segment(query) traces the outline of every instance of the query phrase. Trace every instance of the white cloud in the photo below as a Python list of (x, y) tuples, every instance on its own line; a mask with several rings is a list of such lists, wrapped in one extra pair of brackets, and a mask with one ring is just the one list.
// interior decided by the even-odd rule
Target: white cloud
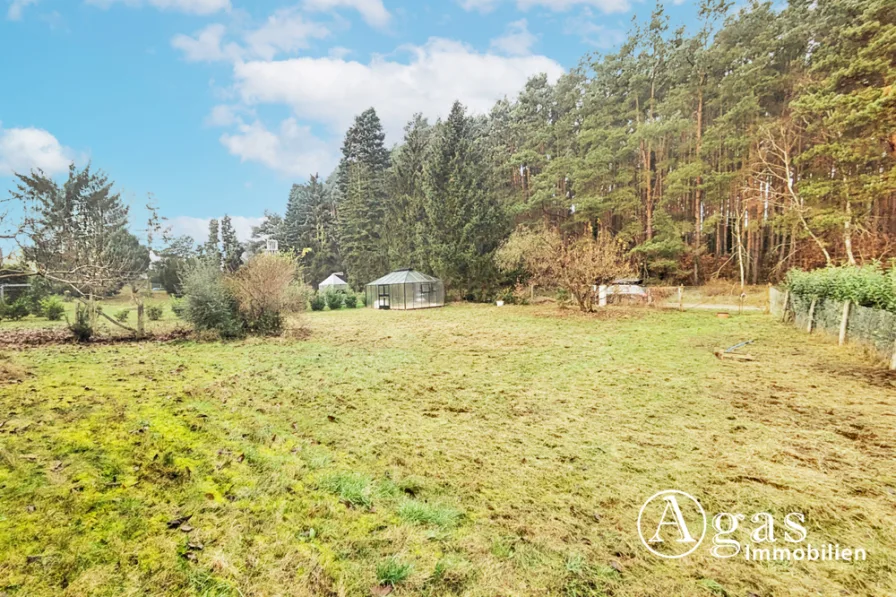
[(17, 21), (22, 19), (24, 10), (27, 6), (36, 4), (38, 0), (12, 0), (7, 13), (7, 19), (13, 21)]
[(248, 114), (254, 117), (254, 111), (246, 109), (245, 107), (238, 105), (230, 105), (222, 104), (214, 107), (210, 113), (206, 118), (205, 123), (207, 126), (218, 127), (226, 127), (233, 126), (239, 123), (241, 114)]
[(329, 30), (321, 24), (305, 20), (295, 9), (280, 9), (268, 18), (265, 24), (259, 28), (246, 34), (245, 38), (248, 48), (253, 55), (269, 61), (279, 52), (290, 53), (300, 49), (307, 48), (310, 39), (320, 39), (329, 35)]
[(304, 0), (304, 7), (309, 10), (322, 11), (329, 11), (339, 8), (349, 8), (357, 10), (368, 24), (374, 27), (384, 28), (390, 24), (391, 16), (384, 6), (382, 0)]
[(27, 173), (34, 169), (42, 169), (46, 174), (51, 175), (66, 171), (71, 163), (75, 158), (75, 152), (68, 148), (61, 145), (55, 137), (46, 130), (34, 128), (16, 128), (6, 129), (0, 128), (0, 176), (11, 175), (16, 172), (21, 173)]
[(501, 0), (459, 0), (459, 3), (462, 8), (467, 11), (477, 11), (484, 14), (490, 12), (495, 9)]
[[(519, 9), (528, 10), (534, 7), (543, 7), (558, 12), (566, 11), (578, 6), (598, 8), (605, 13), (619, 13), (628, 11), (631, 5), (630, 0), (517, 0), (516, 4)], [(477, 11), (485, 13), (494, 9), (502, 0), (459, 0), (460, 7), (468, 11)]]
[(577, 35), (585, 43), (601, 49), (608, 49), (622, 44), (626, 38), (626, 33), (622, 30), (604, 26), (591, 21), (592, 16), (587, 12), (578, 18), (574, 18), (567, 19), (564, 28), (565, 35)]
[(245, 44), (242, 46), (234, 42), (225, 43), (224, 39), (227, 34), (227, 27), (222, 24), (211, 24), (191, 35), (179, 34), (170, 40), (173, 47), (182, 51), (186, 60), (197, 62), (236, 61), (251, 58), (271, 60), (279, 53), (292, 53), (300, 49), (308, 47), (310, 39), (321, 39), (331, 34), (324, 25), (307, 20), (293, 9), (281, 9), (270, 16), (264, 24), (257, 28), (248, 30), (241, 34)]
[(491, 41), (491, 48), (497, 51), (513, 56), (522, 56), (529, 55), (534, 44), (538, 41), (538, 37), (528, 30), (528, 24), (526, 19), (523, 19), (510, 23), (505, 34)]
[(87, 4), (98, 6), (102, 8), (108, 8), (115, 4), (122, 4), (132, 7), (139, 7), (144, 5), (148, 5), (161, 10), (167, 10), (200, 15), (206, 15), (215, 13), (221, 11), (228, 11), (231, 7), (230, 0), (86, 0)]
[(279, 129), (276, 133), (269, 131), (261, 121), (255, 121), (250, 124), (239, 122), (236, 134), (224, 133), (220, 140), (230, 153), (239, 157), (244, 162), (248, 161), (260, 163), (284, 175), (304, 178), (315, 173), (328, 173), (334, 168), (338, 160), (338, 152), (336, 147), (316, 137), (308, 126), (300, 125), (295, 118), (289, 118), (281, 122)]
[[(190, 236), (199, 244), (204, 243), (208, 237), (210, 218), (201, 218), (186, 216), (178, 216), (167, 220), (174, 236), (186, 235)], [(261, 225), (265, 217), (231, 216), (231, 221), (239, 241), (246, 241), (250, 239), (252, 227)]]
[(354, 52), (350, 49), (345, 47), (339, 46), (335, 46), (329, 50), (328, 55), (329, 57), (337, 60), (346, 58)]
[(244, 50), (234, 43), (222, 44), (226, 29), (224, 24), (211, 24), (196, 33), (194, 38), (180, 33), (174, 37), (171, 42), (173, 47), (182, 51), (186, 60), (197, 62), (209, 62), (225, 60), (240, 60)]
[(544, 72), (553, 80), (565, 71), (560, 64), (544, 56), (509, 57), (477, 52), (459, 42), (434, 38), (422, 46), (408, 46), (401, 48), (411, 54), (411, 61), (404, 63), (376, 57), (368, 64), (331, 58), (300, 58), (271, 62), (254, 61), (234, 64), (235, 89), (246, 105), (263, 104), (285, 104), (291, 106), (297, 116), (325, 124), (335, 133), (341, 135), (360, 112), (371, 106), (375, 107), (392, 141), (398, 141), (403, 125), (417, 111), (431, 117), (446, 115), (455, 99), (460, 100), (474, 112), (485, 113), (503, 96), (516, 94), (531, 76)]

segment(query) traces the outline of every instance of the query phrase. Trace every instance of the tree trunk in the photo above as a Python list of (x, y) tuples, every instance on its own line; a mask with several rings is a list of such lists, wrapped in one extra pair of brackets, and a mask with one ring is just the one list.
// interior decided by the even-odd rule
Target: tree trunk
[(847, 217), (844, 226), (844, 241), (845, 249), (849, 265), (855, 266), (857, 263), (853, 252), (852, 235), (852, 213), (851, 202), (848, 198), (846, 201), (846, 213)]
[[(702, 174), (697, 173), (694, 206), (694, 270), (695, 284), (699, 284), (700, 280), (699, 259), (702, 242), (702, 203), (703, 199), (702, 184), (703, 183)], [(703, 83), (705, 80), (705, 73), (701, 78), (701, 82), (698, 92), (698, 100), (696, 118), (696, 132), (695, 157), (699, 164), (701, 159), (702, 139), (703, 117)]]

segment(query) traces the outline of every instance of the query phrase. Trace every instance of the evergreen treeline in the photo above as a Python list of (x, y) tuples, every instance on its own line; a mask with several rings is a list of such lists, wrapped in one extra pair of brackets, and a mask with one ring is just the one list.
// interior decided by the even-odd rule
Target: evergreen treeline
[(273, 215), (257, 233), (277, 237), (284, 249), (313, 249), (303, 258), (313, 283), (342, 268), (357, 287), (396, 267), (417, 267), (441, 276), (455, 293), (485, 299), (502, 281), (493, 264), (494, 251), (516, 225), (545, 224), (572, 236), (608, 232), (623, 243), (644, 276), (678, 282), (698, 282), (719, 274), (751, 283), (780, 279), (790, 267), (863, 262), (890, 256), (896, 236), (896, 4), (891, 0), (793, 0), (783, 9), (757, 1), (734, 13), (725, 0), (702, 0), (695, 31), (671, 30), (662, 5), (657, 6), (648, 22), (636, 24), (618, 53), (588, 57), (552, 85), (545, 76), (533, 77), (515, 100), (500, 100), (488, 115), (472, 116), (458, 103), (445, 120), (430, 124), (418, 114), (409, 121), (402, 142), (388, 152), (380, 120), (372, 109), (361, 114), (346, 134), (341, 164), (326, 184), (315, 175), (308, 184), (294, 186), (284, 218)]

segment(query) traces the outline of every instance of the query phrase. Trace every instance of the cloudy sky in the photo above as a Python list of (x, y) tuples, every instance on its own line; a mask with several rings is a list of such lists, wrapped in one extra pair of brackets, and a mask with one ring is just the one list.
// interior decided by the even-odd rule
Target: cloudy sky
[[(303, 181), (312, 173), (328, 174), (337, 162), (342, 136), (356, 114), (373, 105), (385, 124), (389, 146), (399, 140), (404, 123), (417, 111), (433, 119), (445, 114), (456, 98), (478, 113), (487, 111), (497, 98), (515, 95), (529, 77), (540, 72), (555, 78), (589, 52), (614, 50), (635, 15), (646, 19), (653, 4), (636, 0), (121, 0), (0, 0), (0, 81), (0, 191), (4, 196), (13, 184), (12, 172), (39, 167), (52, 174), (64, 173), (69, 162), (91, 163), (107, 172), (135, 207), (143, 204), (149, 192), (177, 231), (204, 237), (207, 219), (229, 213), (244, 235), (266, 210), (283, 211), (291, 183)], [(693, 18), (693, 0), (674, 0), (668, 7), (674, 23), (686, 23)]]

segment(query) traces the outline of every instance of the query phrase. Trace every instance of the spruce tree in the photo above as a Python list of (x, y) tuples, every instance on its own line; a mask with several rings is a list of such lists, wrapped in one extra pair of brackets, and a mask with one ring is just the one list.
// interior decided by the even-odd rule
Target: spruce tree
[(489, 292), (497, 279), (493, 259), (495, 251), (508, 232), (507, 220), (497, 201), (486, 185), (487, 175), (481, 141), (476, 141), (484, 132), (474, 119), (468, 117), (462, 104), (455, 102), (447, 119), (436, 126), (423, 174), (424, 207), (430, 240), (427, 247), (428, 261), (436, 274), (444, 280), (447, 287), (458, 290), (465, 296), (482, 300), (490, 299)]
[(426, 260), (426, 246), (429, 236), (426, 232), (423, 184), (423, 170), (432, 130), (426, 119), (417, 113), (406, 126), (403, 143), (393, 153), (389, 179), (389, 200), (385, 214), (385, 226), (390, 268), (409, 267), (420, 269), (429, 269)]
[(338, 176), (339, 200), (337, 207), (339, 243), (344, 264), (351, 284), (357, 288), (384, 274), (388, 268), (387, 240), (384, 236), (384, 216), (387, 199), (386, 174), (389, 167), (389, 154), (384, 145), (385, 134), (376, 112), (371, 108), (361, 114), (347, 132), (342, 149), (343, 157), (339, 166)]
[(304, 255), (302, 259), (309, 282), (316, 284), (341, 267), (336, 239), (335, 212), (330, 193), (317, 174), (311, 176), (308, 183), (303, 185), (293, 185), (283, 225), (285, 241), (285, 249)]

